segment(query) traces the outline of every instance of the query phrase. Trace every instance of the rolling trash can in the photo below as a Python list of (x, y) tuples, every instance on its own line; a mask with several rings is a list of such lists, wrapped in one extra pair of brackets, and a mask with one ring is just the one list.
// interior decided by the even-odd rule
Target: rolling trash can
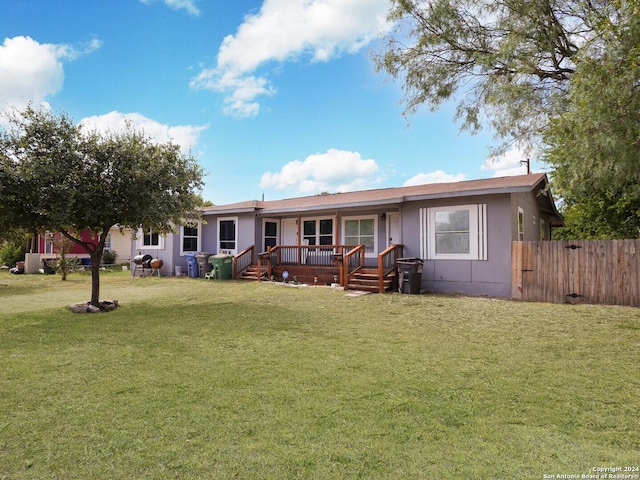
[(231, 279), (233, 275), (233, 256), (222, 254), (214, 255), (209, 257), (209, 261), (215, 273), (215, 278), (224, 280)]
[(212, 268), (208, 260), (212, 254), (204, 252), (198, 252), (195, 256), (198, 265), (199, 273), (199, 278), (205, 278), (206, 273), (210, 272)]
[(185, 256), (187, 263), (187, 272), (189, 278), (199, 278), (198, 264), (195, 253), (187, 253)]
[(419, 294), (421, 285), (422, 276), (424, 261), (421, 259), (413, 257), (414, 258), (401, 258), (397, 259), (399, 278), (399, 283), (398, 287), (400, 293), (411, 294)]

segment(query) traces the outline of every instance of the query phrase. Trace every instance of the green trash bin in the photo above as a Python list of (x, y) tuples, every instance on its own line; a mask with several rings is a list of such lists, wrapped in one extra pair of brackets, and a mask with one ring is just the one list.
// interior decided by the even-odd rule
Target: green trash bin
[(209, 263), (211, 263), (216, 279), (231, 279), (233, 274), (233, 256), (222, 254), (218, 254), (209, 257)]

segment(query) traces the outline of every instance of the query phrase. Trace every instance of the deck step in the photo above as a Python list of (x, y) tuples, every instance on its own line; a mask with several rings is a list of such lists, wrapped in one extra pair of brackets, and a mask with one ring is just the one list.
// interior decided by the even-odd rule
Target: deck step
[(259, 278), (259, 268), (256, 266), (251, 265), (241, 273), (238, 277), (238, 279), (245, 280), (250, 280), (257, 281)]
[[(351, 276), (349, 280), (348, 290), (359, 290), (379, 293), (379, 277), (377, 269), (362, 269)], [(391, 290), (394, 276), (390, 275), (384, 279), (383, 284), (384, 291), (388, 291)]]

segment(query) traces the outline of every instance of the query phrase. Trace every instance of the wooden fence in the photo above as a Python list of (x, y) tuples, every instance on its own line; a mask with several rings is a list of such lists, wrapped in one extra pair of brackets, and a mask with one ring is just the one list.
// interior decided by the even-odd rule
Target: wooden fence
[(584, 303), (640, 306), (640, 240), (586, 241), (556, 241), (512, 242), (512, 297), (520, 300), (562, 303)]

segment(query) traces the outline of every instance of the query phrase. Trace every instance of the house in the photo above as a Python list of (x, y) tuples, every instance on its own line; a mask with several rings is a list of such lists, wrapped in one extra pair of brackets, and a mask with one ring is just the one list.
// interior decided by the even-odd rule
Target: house
[[(55, 259), (59, 253), (60, 246), (56, 244), (55, 238), (55, 234), (51, 232), (43, 232), (45, 233), (35, 235), (30, 239), (25, 258), (25, 273), (36, 273), (43, 268), (43, 260)], [(125, 263), (130, 262), (131, 242), (131, 229), (125, 229), (122, 233), (117, 225), (111, 228), (104, 249), (105, 252), (111, 251), (116, 253), (116, 264)], [(86, 250), (80, 245), (73, 243), (67, 255), (70, 257), (77, 257), (88, 265), (90, 264), (90, 256)], [(88, 231), (82, 231), (80, 234), (80, 239), (85, 242), (92, 243), (98, 243), (97, 236)]]
[(178, 233), (164, 237), (149, 231), (140, 233), (132, 245), (131, 256), (147, 254), (163, 260), (165, 276), (177, 270), (187, 271), (187, 255), (197, 252), (234, 255), (234, 277), (282, 278), (284, 271), (306, 283), (333, 283), (338, 280), (342, 285), (381, 291), (398, 288), (397, 259), (410, 257), (424, 261), (419, 285), (422, 290), (509, 297), (511, 293), (511, 241), (550, 240), (552, 228), (564, 224), (550, 193), (546, 173), (517, 176), (312, 196), (280, 200), (250, 201), (204, 208), (201, 221), (180, 227)]

